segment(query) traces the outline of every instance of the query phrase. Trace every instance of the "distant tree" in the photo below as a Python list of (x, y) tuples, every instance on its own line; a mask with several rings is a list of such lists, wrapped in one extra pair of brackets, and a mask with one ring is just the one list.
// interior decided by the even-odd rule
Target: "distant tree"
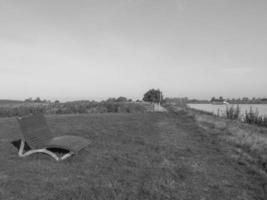
[(115, 100), (118, 102), (127, 102), (129, 100), (125, 97), (119, 97)]
[(53, 103), (58, 104), (61, 102), (59, 100), (54, 100), (56, 101)]
[(116, 98), (109, 98), (105, 101), (108, 102), (116, 102)]
[(26, 102), (33, 102), (33, 99), (31, 97), (24, 100)]
[(156, 103), (160, 103), (160, 102), (163, 98), (162, 92), (158, 89), (157, 90), (155, 89), (151, 89), (145, 93), (143, 99), (144, 101), (149, 102)]
[(40, 98), (41, 97), (37, 97), (34, 101), (34, 102), (39, 103), (41, 103), (42, 102)]
[(215, 101), (216, 99), (217, 98), (213, 97), (211, 98), (211, 102)]
[(243, 97), (242, 101), (245, 102), (249, 101), (249, 98), (247, 97)]
[(221, 95), (219, 98), (220, 101), (223, 101), (224, 99)]

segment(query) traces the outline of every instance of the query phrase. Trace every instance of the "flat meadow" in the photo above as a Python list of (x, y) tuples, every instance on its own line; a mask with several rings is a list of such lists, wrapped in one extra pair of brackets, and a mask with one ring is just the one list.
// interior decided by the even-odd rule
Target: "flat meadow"
[(262, 185), (266, 180), (250, 171), (246, 166), (241, 166), (226, 155), (227, 150), (214, 135), (199, 127), (195, 122), (194, 118), (184, 112), (163, 112), (159, 113), (147, 112), (143, 113), (103, 113), (46, 115), (48, 124), (55, 136), (64, 135), (77, 135), (85, 137), (91, 141), (90, 145), (78, 154), (65, 161), (57, 162), (46, 155), (37, 154), (24, 158), (18, 158), (17, 150), (10, 142), (20, 138), (20, 131), (15, 118), (0, 118), (0, 199), (32, 200), (36, 199), (47, 200), (62, 199), (66, 200), (107, 199), (189, 199), (197, 200), (202, 199), (218, 200), (231, 199), (262, 199), (266, 198), (265, 191)]
[[(128, 197), (135, 197), (142, 196), (144, 192), (140, 189), (143, 178), (147, 177), (145, 169), (153, 167), (151, 159), (158, 158), (157, 151), (157, 145), (154, 143), (156, 139), (150, 140), (154, 132), (151, 121), (157, 120), (157, 116), (148, 114), (93, 114), (89, 115), (83, 114), (59, 115), (54, 115), (46, 116), (50, 128), (55, 135), (80, 135), (90, 140), (91, 144), (77, 155), (68, 160), (61, 162), (56, 162), (49, 157), (41, 154), (23, 158), (17, 157), (17, 149), (10, 142), (20, 138), (20, 130), (14, 118), (6, 118), (0, 119), (0, 148), (1, 152), (0, 159), (0, 199), (125, 199)], [(148, 134), (144, 137), (144, 133)]]

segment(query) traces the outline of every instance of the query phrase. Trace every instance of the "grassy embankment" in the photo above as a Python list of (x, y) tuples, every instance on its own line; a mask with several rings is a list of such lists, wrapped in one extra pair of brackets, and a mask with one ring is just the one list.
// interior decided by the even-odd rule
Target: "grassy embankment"
[(234, 156), (240, 164), (243, 164), (253, 168), (264, 176), (266, 176), (267, 170), (267, 128), (264, 127), (266, 118), (259, 117), (255, 111), (251, 111), (246, 113), (242, 122), (239, 117), (238, 110), (230, 108), (226, 113), (226, 117), (220, 117), (216, 116), (211, 113), (196, 110), (187, 108), (189, 112), (193, 115), (198, 125), (204, 129), (211, 132), (218, 134), (220, 140), (226, 141), (227, 143), (231, 144), (236, 154), (232, 156)]

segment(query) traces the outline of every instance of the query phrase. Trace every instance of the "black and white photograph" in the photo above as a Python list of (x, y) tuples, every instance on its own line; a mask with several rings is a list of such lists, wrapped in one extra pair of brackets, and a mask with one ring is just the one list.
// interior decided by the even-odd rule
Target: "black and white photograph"
[(0, 0), (0, 200), (267, 200), (267, 0)]

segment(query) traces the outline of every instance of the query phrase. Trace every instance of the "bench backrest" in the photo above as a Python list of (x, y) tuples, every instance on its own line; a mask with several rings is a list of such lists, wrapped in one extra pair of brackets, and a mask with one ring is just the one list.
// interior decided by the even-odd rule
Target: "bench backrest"
[(35, 115), (30, 115), (25, 117), (19, 118), (17, 118), (18, 122), (20, 126), (23, 137), (27, 144), (33, 149), (45, 148), (48, 143), (52, 138), (53, 137), (51, 132), (47, 124), (45, 117), (41, 114), (33, 114)]

